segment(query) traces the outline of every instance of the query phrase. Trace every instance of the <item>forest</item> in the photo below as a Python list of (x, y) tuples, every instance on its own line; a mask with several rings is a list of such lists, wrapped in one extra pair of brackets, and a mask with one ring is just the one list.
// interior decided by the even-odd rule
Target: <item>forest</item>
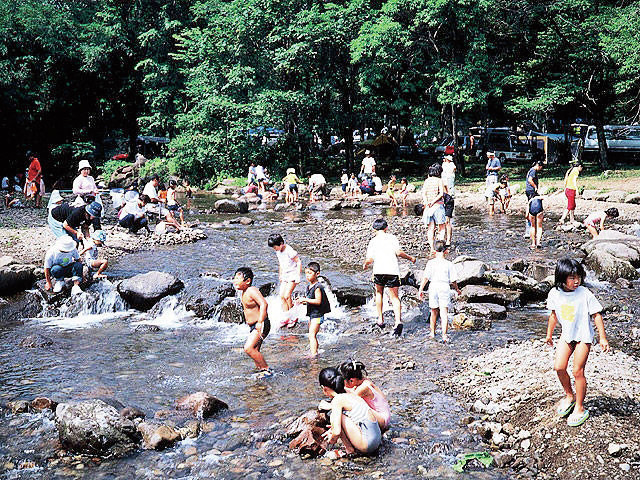
[[(489, 126), (530, 124), (549, 132), (578, 120), (597, 127), (600, 135), (604, 124), (633, 124), (640, 114), (640, 1), (569, 0), (251, 0), (0, 0), (0, 125), (5, 173), (25, 169), (27, 149), (37, 152), (46, 173), (67, 171), (82, 157), (102, 166), (115, 153), (135, 153), (137, 135), (166, 137), (170, 140), (162, 154), (153, 160), (151, 166), (164, 174), (176, 174), (202, 186), (222, 176), (242, 174), (251, 161), (261, 162), (277, 172), (294, 165), (302, 172), (320, 165), (327, 171), (353, 165), (353, 132), (399, 125), (412, 131), (440, 135), (479, 124)], [(266, 127), (281, 132), (276, 142), (263, 145), (260, 134)], [(344, 155), (331, 155), (331, 137), (344, 138)], [(604, 148), (600, 152), (601, 167), (609, 165)]]

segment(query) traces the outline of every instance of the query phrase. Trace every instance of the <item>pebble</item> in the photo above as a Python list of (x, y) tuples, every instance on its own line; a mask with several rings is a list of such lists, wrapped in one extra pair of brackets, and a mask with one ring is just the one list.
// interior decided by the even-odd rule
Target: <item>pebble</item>
[(622, 451), (629, 447), (625, 444), (621, 444), (613, 443), (613, 442), (608, 444), (608, 452), (610, 455), (615, 457), (620, 455)]
[(624, 471), (627, 472), (629, 472), (631, 468), (630, 464), (625, 463), (621, 463), (620, 465), (619, 463), (619, 468)]
[(520, 444), (522, 449), (526, 451), (530, 448), (531, 444), (531, 442), (529, 439), (525, 439)]
[(192, 446), (184, 449), (184, 453), (186, 456), (190, 456), (198, 454), (197, 453), (197, 448)]
[(272, 461), (267, 465), (270, 467), (277, 467), (282, 465), (283, 463), (283, 461), (279, 459), (277, 459)]

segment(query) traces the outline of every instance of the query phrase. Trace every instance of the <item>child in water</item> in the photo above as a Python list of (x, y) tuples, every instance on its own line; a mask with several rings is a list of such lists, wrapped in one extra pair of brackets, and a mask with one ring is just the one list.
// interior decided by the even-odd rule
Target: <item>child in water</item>
[[(296, 251), (290, 246), (286, 244), (280, 234), (271, 234), (268, 239), (268, 246), (275, 250), (279, 264), (280, 296), (282, 304), (282, 309), (285, 314), (293, 307), (292, 292), (300, 282), (301, 265), (301, 261)], [(282, 322), (281, 326), (287, 325), (292, 329), (297, 323), (297, 318), (292, 320), (285, 318)]]
[(266, 377), (271, 376), (273, 372), (269, 368), (260, 350), (262, 343), (266, 338), (270, 331), (270, 323), (267, 313), (267, 301), (256, 287), (252, 286), (254, 275), (251, 269), (247, 267), (242, 267), (237, 269), (233, 279), (233, 284), (236, 289), (241, 292), (241, 298), (245, 319), (251, 330), (244, 346), (244, 352), (253, 359), (255, 364), (258, 369), (257, 375), (260, 377)]
[(384, 394), (379, 387), (374, 384), (371, 380), (367, 378), (367, 373), (365, 367), (361, 362), (353, 361), (349, 361), (341, 364), (339, 370), (344, 379), (344, 383), (346, 391), (362, 397), (372, 410), (382, 432), (387, 431), (390, 425), (391, 414), (388, 402)]
[[(584, 423), (589, 417), (589, 411), (585, 409), (583, 404), (586, 393), (587, 383), (584, 373), (584, 369), (594, 338), (594, 330), (589, 318), (592, 318), (598, 330), (599, 342), (603, 352), (607, 352), (609, 348), (601, 313), (603, 307), (596, 298), (586, 287), (582, 286), (585, 276), (584, 267), (575, 259), (566, 258), (558, 260), (555, 271), (555, 286), (548, 295), (547, 307), (550, 312), (546, 338), (546, 344), (553, 346), (553, 331), (559, 321), (563, 329), (557, 345), (554, 365), (558, 378), (565, 392), (565, 397), (559, 404), (556, 411), (562, 417), (568, 416), (567, 426), (576, 427)], [(567, 372), (568, 360), (573, 353), (573, 371), (575, 382), (575, 395), (572, 387), (571, 380)]]
[(604, 230), (604, 224), (606, 219), (611, 219), (619, 217), (619, 212), (617, 208), (613, 207), (603, 211), (597, 211), (592, 213), (584, 220), (584, 224), (587, 229), (592, 236), (592, 240), (598, 237), (600, 231)]
[(310, 262), (305, 269), (305, 276), (309, 284), (306, 290), (306, 296), (297, 300), (298, 303), (307, 305), (307, 315), (309, 318), (309, 336), (310, 352), (312, 356), (318, 355), (318, 344), (317, 335), (321, 325), (324, 321), (324, 315), (331, 311), (331, 307), (323, 285), (318, 281), (318, 277), (320, 270), (320, 265), (316, 262)]
[(402, 200), (402, 208), (406, 207), (406, 201), (408, 194), (408, 184), (407, 180), (404, 176), (401, 180), (401, 190), (399, 195)]
[(358, 198), (360, 190), (359, 187), (357, 179), (354, 173), (352, 173), (350, 178), (348, 181), (347, 186), (347, 190), (346, 192), (348, 197), (352, 199)]
[(395, 195), (396, 177), (395, 175), (392, 175), (389, 182), (388, 183), (386, 192), (389, 197), (390, 197), (391, 201), (391, 205), (397, 207), (398, 203), (397, 199)]
[(427, 262), (424, 272), (423, 278), (418, 291), (418, 298), (422, 300), (423, 291), (427, 281), (429, 281), (429, 307), (431, 311), (430, 316), (430, 337), (435, 339), (436, 321), (439, 314), (442, 327), (442, 338), (443, 342), (448, 342), (448, 337), (447, 333), (448, 327), (448, 309), (451, 302), (451, 286), (455, 289), (458, 294), (462, 294), (457, 284), (457, 274), (456, 269), (453, 263), (445, 259), (446, 246), (443, 240), (437, 240), (434, 245), (435, 253), (435, 258)]

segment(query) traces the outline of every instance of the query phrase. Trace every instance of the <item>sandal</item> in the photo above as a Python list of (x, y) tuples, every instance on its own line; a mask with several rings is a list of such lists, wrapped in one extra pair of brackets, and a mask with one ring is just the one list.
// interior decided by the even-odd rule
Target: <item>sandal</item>
[(577, 427), (583, 424), (589, 417), (589, 411), (585, 409), (583, 413), (581, 414), (576, 413), (572, 413), (568, 418), (567, 423), (568, 426), (573, 427)]
[(564, 398), (558, 405), (556, 412), (560, 417), (565, 417), (570, 414), (573, 410), (575, 406), (575, 400), (571, 401), (570, 401), (566, 398)]

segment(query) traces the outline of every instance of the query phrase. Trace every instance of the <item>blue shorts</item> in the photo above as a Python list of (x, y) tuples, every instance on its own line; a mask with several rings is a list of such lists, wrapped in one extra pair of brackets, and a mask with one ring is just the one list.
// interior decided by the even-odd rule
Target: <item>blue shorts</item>
[(179, 211), (181, 208), (181, 206), (177, 204), (173, 205), (168, 205), (167, 208), (169, 211), (174, 212)]
[(325, 319), (324, 315), (320, 317), (310, 318), (310, 323), (314, 320), (320, 321), (319, 322), (320, 324), (324, 323)]
[(438, 225), (442, 225), (446, 222), (446, 218), (444, 205), (440, 204), (436, 204), (429, 208), (424, 210), (423, 219), (424, 223), (428, 226), (432, 222)]

